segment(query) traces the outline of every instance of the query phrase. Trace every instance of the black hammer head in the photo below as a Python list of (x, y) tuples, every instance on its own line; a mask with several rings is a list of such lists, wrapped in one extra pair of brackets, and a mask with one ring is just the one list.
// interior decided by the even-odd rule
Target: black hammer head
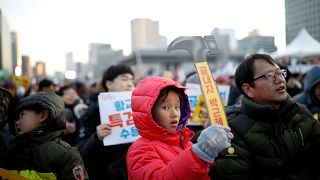
[(210, 53), (216, 53), (217, 51), (217, 45), (215, 40), (213, 36), (204, 36), (204, 38), (200, 36), (180, 36), (172, 41), (169, 45), (167, 51), (170, 52), (174, 50), (187, 50), (193, 57), (194, 61), (207, 61), (207, 54)]

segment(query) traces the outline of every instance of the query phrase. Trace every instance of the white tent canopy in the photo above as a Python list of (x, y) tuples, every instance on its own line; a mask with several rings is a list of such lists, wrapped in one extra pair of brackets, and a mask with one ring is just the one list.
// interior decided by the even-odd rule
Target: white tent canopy
[(272, 56), (276, 58), (287, 57), (296, 57), (300, 58), (303, 57), (316, 55), (320, 55), (320, 43), (313, 38), (307, 31), (304, 27), (299, 33), (292, 41), (291, 43), (287, 45), (286, 49), (282, 52), (273, 54)]

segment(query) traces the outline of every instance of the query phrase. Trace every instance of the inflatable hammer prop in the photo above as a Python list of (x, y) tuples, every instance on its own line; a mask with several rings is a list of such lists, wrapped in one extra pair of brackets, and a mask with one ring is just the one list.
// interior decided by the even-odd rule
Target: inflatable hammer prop
[(224, 111), (224, 107), (220, 97), (218, 89), (211, 72), (207, 62), (207, 53), (217, 53), (218, 51), (216, 42), (213, 36), (204, 36), (204, 38), (200, 36), (180, 36), (172, 41), (169, 45), (167, 51), (170, 52), (174, 50), (186, 50), (192, 55), (200, 82), (201, 86), (202, 93), (205, 101), (207, 112), (211, 122), (211, 124), (220, 124), (224, 126), (228, 125), (227, 119)]

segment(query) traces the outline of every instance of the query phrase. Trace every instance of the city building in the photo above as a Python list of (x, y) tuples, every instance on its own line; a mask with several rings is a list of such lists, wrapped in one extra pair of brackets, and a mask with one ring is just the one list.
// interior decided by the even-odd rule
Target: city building
[(21, 75), (24, 76), (31, 77), (32, 75), (32, 68), (30, 64), (30, 57), (25, 55), (22, 56), (21, 71)]
[(5, 71), (10, 74), (12, 74), (14, 73), (12, 61), (11, 39), (11, 36), (9, 23), (6, 18), (1, 9), (0, 10), (0, 71)]
[(84, 72), (86, 72), (85, 65), (84, 63), (78, 62), (75, 64), (75, 69), (76, 75), (78, 80), (85, 80), (87, 74)]
[(110, 44), (96, 43), (91, 43), (89, 49), (89, 60), (87, 68), (87, 77), (92, 78), (96, 78), (102, 75), (102, 74), (109, 66), (113, 64), (118, 64), (119, 60), (123, 59), (123, 51), (121, 50), (114, 50), (112, 49)]
[(19, 42), (19, 37), (17, 32), (11, 32), (11, 40), (12, 56), (12, 72), (16, 72), (16, 68), (21, 68), (22, 62), (20, 49)]
[(302, 28), (305, 28), (310, 34), (313, 37), (319, 42), (320, 42), (320, 1), (318, 0), (285, 0), (285, 9), (286, 31), (286, 44), (289, 44), (298, 34)]
[(38, 61), (38, 62), (35, 63), (34, 70), (34, 75), (37, 79), (41, 79), (45, 77), (46, 77), (46, 64), (43, 62)]
[(68, 52), (67, 54), (66, 52), (66, 71), (73, 71), (76, 69), (74, 67), (73, 54), (72, 52)]
[(234, 51), (237, 49), (237, 40), (235, 36), (235, 31), (234, 29), (230, 29), (224, 28), (223, 29), (219, 28), (215, 28), (212, 32), (211, 35), (215, 37), (216, 42), (218, 45), (219, 51), (231, 53), (229, 52)]
[(275, 45), (273, 36), (261, 36), (259, 30), (255, 30), (251, 32), (250, 32), (248, 36), (238, 41), (238, 51), (245, 54), (251, 54), (259, 52), (260, 53), (271, 53), (277, 51), (277, 47)]
[[(194, 61), (191, 55), (186, 51), (179, 51), (167, 53), (166, 51), (162, 50), (140, 50), (142, 51), (137, 51), (124, 58), (120, 63), (128, 65), (132, 67), (135, 73), (135, 77), (137, 81), (145, 77), (154, 76), (163, 76), (167, 72), (171, 72), (174, 79), (178, 75), (184, 74), (186, 77), (190, 74), (194, 73), (195, 71)], [(226, 63), (220, 55), (207, 55), (207, 60), (210, 67), (213, 73), (222, 69)], [(230, 62), (237, 62), (238, 60), (243, 58), (243, 54), (230, 53), (229, 58)]]
[(167, 47), (167, 42), (165, 37), (160, 35), (159, 30), (159, 24), (157, 21), (153, 21), (149, 19), (142, 19), (136, 18), (138, 19), (133, 19), (131, 22), (131, 44), (132, 52), (143, 49), (166, 49)]

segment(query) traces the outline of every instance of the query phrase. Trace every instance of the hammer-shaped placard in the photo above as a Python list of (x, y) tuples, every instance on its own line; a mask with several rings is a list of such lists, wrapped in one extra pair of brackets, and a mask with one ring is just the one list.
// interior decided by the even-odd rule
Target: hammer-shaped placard
[(220, 124), (226, 126), (228, 125), (227, 119), (224, 110), (223, 104), (221, 100), (217, 86), (213, 78), (209, 67), (207, 61), (207, 53), (215, 53), (218, 51), (217, 46), (215, 40), (213, 36), (204, 36), (204, 38), (200, 36), (180, 36), (171, 42), (168, 47), (168, 52), (175, 50), (187, 50), (193, 57), (200, 82), (203, 96), (204, 98), (208, 115), (212, 124)]

